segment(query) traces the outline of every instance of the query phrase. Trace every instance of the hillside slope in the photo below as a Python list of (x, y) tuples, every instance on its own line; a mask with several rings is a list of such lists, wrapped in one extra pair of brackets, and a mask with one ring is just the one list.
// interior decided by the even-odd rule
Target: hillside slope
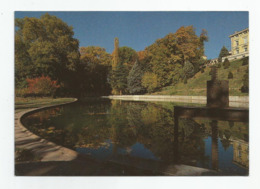
[[(212, 78), (209, 74), (209, 73), (211, 69), (208, 67), (206, 67), (204, 73), (198, 72), (194, 77), (190, 78), (187, 82), (187, 84), (182, 83), (178, 83), (178, 84), (174, 86), (170, 86), (162, 88), (161, 90), (154, 93), (152, 94), (161, 95), (206, 95), (206, 82)], [(221, 68), (218, 68), (218, 79), (223, 80), (229, 80), (229, 92), (231, 96), (248, 96), (248, 93), (241, 93), (240, 89), (243, 84), (242, 80), (245, 73), (248, 67), (248, 65), (246, 65), (242, 66), (242, 60), (237, 60), (230, 62), (230, 66), (228, 69), (224, 69), (222, 65)], [(233, 79), (228, 79), (228, 75), (229, 71), (231, 71), (233, 75)]]

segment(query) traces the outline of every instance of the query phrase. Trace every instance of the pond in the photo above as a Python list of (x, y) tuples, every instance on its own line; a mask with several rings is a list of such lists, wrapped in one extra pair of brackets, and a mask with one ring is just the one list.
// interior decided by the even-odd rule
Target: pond
[(174, 106), (179, 105), (181, 103), (165, 102), (145, 102), (127, 101), (103, 99), (90, 99), (64, 106), (56, 107), (33, 113), (25, 117), (22, 122), (29, 130), (38, 135), (57, 144), (61, 145), (74, 150), (80, 153), (88, 155), (100, 161), (111, 161), (129, 163), (137, 162), (151, 167), (159, 164), (168, 165), (179, 163), (192, 166), (210, 169), (217, 171), (221, 175), (248, 175), (249, 159), (248, 130), (249, 124), (242, 122), (218, 121), (206, 119), (179, 119), (178, 137), (174, 138)]

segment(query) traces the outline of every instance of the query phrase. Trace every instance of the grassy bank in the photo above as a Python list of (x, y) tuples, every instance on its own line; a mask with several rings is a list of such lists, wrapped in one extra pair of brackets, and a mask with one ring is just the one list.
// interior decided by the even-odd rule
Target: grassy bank
[[(186, 84), (182, 83), (178, 83), (178, 84), (174, 86), (170, 86), (163, 88), (159, 91), (152, 94), (161, 95), (195, 95), (202, 96), (206, 95), (206, 81), (211, 79), (211, 77), (209, 73), (211, 69), (208, 67), (204, 69), (204, 73), (198, 72), (194, 77), (189, 79)], [(231, 96), (248, 96), (248, 94), (247, 93), (243, 93), (239, 90), (243, 84), (242, 80), (247, 68), (248, 68), (248, 65), (246, 65), (242, 66), (242, 60), (238, 60), (230, 62), (230, 66), (228, 69), (224, 69), (223, 66), (220, 68), (218, 68), (218, 79), (223, 80), (229, 80), (229, 91)], [(233, 75), (233, 79), (228, 79), (228, 75), (229, 71), (231, 71)]]
[(57, 98), (55, 99), (46, 97), (44, 98), (26, 98), (16, 97), (15, 100), (15, 113), (28, 109), (32, 108), (36, 108), (44, 106), (59, 104), (65, 103), (67, 102), (71, 102), (75, 99), (71, 98)]

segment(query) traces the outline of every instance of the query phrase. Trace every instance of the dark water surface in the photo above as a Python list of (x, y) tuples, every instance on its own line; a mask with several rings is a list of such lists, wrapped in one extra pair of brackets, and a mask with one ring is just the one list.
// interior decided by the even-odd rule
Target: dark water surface
[[(102, 99), (90, 99), (83, 102), (79, 102), (69, 105), (49, 109), (34, 113), (23, 119), (24, 125), (30, 130), (36, 134), (55, 143), (75, 150), (80, 153), (87, 154), (96, 159), (103, 161), (109, 160), (129, 162), (138, 161), (149, 165), (161, 163), (167, 165), (178, 163), (199, 167), (216, 170), (222, 175), (248, 175), (249, 158), (248, 133), (248, 123), (224, 121), (215, 121), (207, 119), (179, 119), (178, 137), (174, 138), (174, 106), (179, 104), (168, 102), (140, 102)], [(175, 141), (178, 140), (177, 146)]]

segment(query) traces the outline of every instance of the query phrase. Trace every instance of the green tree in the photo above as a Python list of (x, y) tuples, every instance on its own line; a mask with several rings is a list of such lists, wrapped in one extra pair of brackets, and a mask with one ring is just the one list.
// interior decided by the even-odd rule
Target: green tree
[(221, 63), (222, 62), (222, 58), (229, 55), (229, 53), (228, 49), (224, 46), (221, 48), (221, 50), (218, 57), (218, 62)]
[(125, 46), (124, 47), (120, 47), (119, 50), (119, 61), (120, 63), (125, 65), (128, 70), (129, 72), (137, 60), (138, 58), (138, 56), (135, 50), (129, 47)]
[(127, 78), (127, 88), (130, 94), (141, 94), (145, 92), (145, 88), (142, 85), (142, 78), (144, 74), (144, 69), (142, 64), (138, 61), (136, 61), (136, 62), (133, 66), (129, 73), (128, 77)]
[(113, 90), (114, 88), (114, 94), (119, 94), (121, 95), (127, 93), (127, 77), (128, 73), (127, 69), (125, 65), (119, 63), (114, 70), (112, 70), (110, 78), (110, 83)]
[(188, 61), (186, 61), (184, 66), (183, 69), (185, 76), (186, 79), (191, 78), (193, 75), (194, 77), (194, 66)]
[(57, 80), (63, 87), (67, 88), (75, 86), (73, 74), (74, 74), (79, 62), (79, 53), (78, 49), (79, 43), (77, 39), (73, 38), (74, 33), (72, 28), (60, 19), (53, 15), (45, 14), (39, 18), (32, 18), (26, 17), (22, 19), (16, 19), (15, 44), (15, 74), (17, 85), (21, 81), (27, 78), (34, 78), (39, 77), (42, 75), (49, 76), (53, 80)]
[(79, 68), (77, 72), (77, 77), (79, 82), (80, 88), (80, 96), (99, 95), (108, 95), (110, 92), (110, 86), (108, 82), (108, 76), (109, 72), (111, 69), (111, 62), (112, 58), (110, 54), (106, 52), (104, 48), (94, 46), (91, 46), (87, 47), (81, 47), (80, 50), (81, 55)]

